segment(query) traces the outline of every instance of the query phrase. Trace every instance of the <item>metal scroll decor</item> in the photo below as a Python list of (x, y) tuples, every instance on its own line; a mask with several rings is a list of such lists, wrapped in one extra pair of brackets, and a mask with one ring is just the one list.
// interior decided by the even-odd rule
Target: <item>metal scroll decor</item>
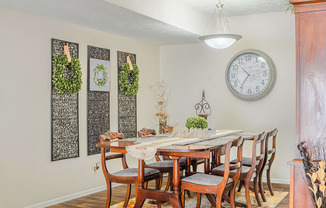
[(110, 50), (91, 46), (88, 46), (88, 73), (87, 108), (87, 127), (88, 155), (92, 155), (100, 153), (100, 148), (96, 147), (96, 145), (99, 141), (99, 135), (109, 130), (110, 128), (110, 62)]
[(211, 108), (209, 104), (206, 100), (205, 93), (204, 89), (202, 93), (202, 98), (200, 102), (196, 104), (195, 103), (196, 114), (201, 117), (203, 117), (207, 119), (208, 118), (206, 117), (211, 115)]
[[(54, 89), (51, 83), (51, 125), (52, 129), (51, 138), (51, 161), (56, 161), (64, 159), (73, 158), (79, 157), (79, 134), (78, 111), (78, 94), (59, 93)], [(56, 55), (64, 53), (64, 44), (67, 43), (69, 44), (69, 49), (71, 56), (78, 58), (79, 54), (79, 46), (77, 43), (73, 43), (56, 39), (52, 39), (51, 59), (53, 60)], [(52, 65), (52, 72), (53, 70), (53, 63)]]
[[(118, 131), (125, 134), (125, 138), (136, 137), (137, 135), (137, 115), (136, 96), (126, 95), (121, 92), (118, 85)], [(123, 52), (118, 51), (117, 56), (118, 60), (118, 74), (120, 73), (121, 67), (124, 63), (127, 63), (127, 58), (129, 55), (130, 61), (131, 59), (132, 64), (136, 64), (136, 55), (134, 54)], [(119, 81), (119, 76), (118, 79)]]

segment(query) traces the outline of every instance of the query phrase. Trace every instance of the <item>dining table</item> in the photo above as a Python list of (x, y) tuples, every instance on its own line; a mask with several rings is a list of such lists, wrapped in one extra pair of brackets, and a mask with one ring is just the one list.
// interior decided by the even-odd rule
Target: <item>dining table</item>
[[(96, 144), (99, 148), (110, 149), (110, 152), (117, 153), (123, 153), (130, 154), (138, 159), (138, 182), (136, 202), (135, 203), (134, 208), (138, 208), (142, 206), (146, 199), (156, 200), (159, 204), (169, 201), (173, 208), (182, 208), (180, 186), (181, 182), (180, 173), (180, 166), (179, 161), (181, 157), (186, 157), (186, 175), (191, 173), (190, 170), (190, 158), (195, 158), (204, 159), (204, 172), (208, 174), (213, 167), (217, 164), (220, 157), (225, 154), (225, 150), (227, 143), (240, 137), (244, 138), (246, 140), (252, 140), (258, 133), (237, 130), (233, 131), (222, 131), (210, 130), (207, 138), (187, 138), (177, 137), (170, 134), (148, 136), (148, 137), (109, 140), (101, 143)], [(145, 188), (144, 181), (145, 159), (148, 159), (147, 152), (153, 153), (162, 156), (167, 156), (173, 160), (173, 186), (172, 191), (168, 191)]]

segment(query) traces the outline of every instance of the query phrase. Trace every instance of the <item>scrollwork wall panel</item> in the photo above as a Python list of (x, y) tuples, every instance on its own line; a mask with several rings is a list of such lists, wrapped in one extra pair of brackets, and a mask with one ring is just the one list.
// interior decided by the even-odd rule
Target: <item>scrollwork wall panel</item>
[(88, 145), (87, 143), (88, 151), (88, 155), (92, 155), (100, 153), (100, 148), (96, 147), (96, 145), (99, 141), (99, 135), (109, 130), (110, 130), (110, 92), (100, 91), (90, 91), (90, 59), (96, 59), (101, 60), (110, 61), (110, 50), (91, 46), (88, 46), (88, 81), (87, 86), (88, 84), (87, 91), (87, 123)]
[[(125, 138), (136, 137), (137, 135), (137, 107), (136, 102), (137, 104), (136, 96), (132, 96), (123, 94), (120, 90), (119, 85), (118, 88), (118, 131), (123, 133), (125, 134)], [(126, 63), (127, 57), (128, 55), (130, 58), (132, 63), (136, 65), (136, 55), (134, 54), (123, 52), (118, 51), (117, 55), (118, 59), (118, 75), (120, 72), (122, 64)]]
[[(61, 94), (56, 92), (51, 82), (52, 89), (51, 98), (51, 124), (52, 128), (51, 139), (51, 160), (54, 161), (71, 158), (79, 157), (79, 132), (78, 109), (78, 94), (71, 94), (67, 93)], [(78, 58), (79, 54), (79, 46), (77, 43), (73, 43), (56, 39), (52, 39), (52, 49), (51, 53), (52, 61), (56, 55), (64, 53), (63, 48), (64, 43), (68, 43), (71, 56)], [(53, 69), (53, 63), (52, 65), (52, 71)]]

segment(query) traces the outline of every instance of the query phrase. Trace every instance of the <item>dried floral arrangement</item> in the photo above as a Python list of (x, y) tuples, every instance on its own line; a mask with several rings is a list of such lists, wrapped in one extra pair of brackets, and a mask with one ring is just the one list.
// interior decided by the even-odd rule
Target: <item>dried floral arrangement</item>
[(162, 128), (167, 125), (167, 119), (168, 117), (166, 109), (167, 105), (168, 98), (167, 89), (167, 85), (165, 81), (163, 80), (158, 82), (154, 85), (151, 85), (150, 87), (153, 92), (154, 96), (155, 99), (158, 105), (158, 112), (154, 115), (159, 119), (160, 129), (160, 133)]
[(307, 179), (308, 187), (310, 189), (312, 198), (315, 204), (315, 208), (326, 208), (326, 143), (325, 138), (318, 138), (313, 140), (308, 140), (308, 142), (301, 142), (298, 146), (300, 153), (303, 158), (303, 163)]

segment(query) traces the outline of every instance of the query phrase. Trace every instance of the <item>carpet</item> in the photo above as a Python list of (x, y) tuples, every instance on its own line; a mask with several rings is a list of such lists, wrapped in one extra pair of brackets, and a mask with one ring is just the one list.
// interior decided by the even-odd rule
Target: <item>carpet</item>
[[(288, 192), (286, 192), (274, 191), (274, 196), (269, 195), (271, 194), (267, 190), (265, 194), (267, 201), (268, 202), (262, 202), (262, 208), (273, 208), (275, 207), (287, 196)], [(186, 197), (186, 208), (195, 208), (196, 206), (196, 198), (195, 193), (192, 193), (192, 198), (190, 198)], [(242, 191), (236, 193), (236, 201), (242, 203), (246, 203), (244, 189), (242, 189)], [(202, 195), (201, 206), (202, 208), (210, 207), (210, 204), (206, 197), (207, 196)], [(258, 205), (255, 198), (254, 193), (251, 192), (250, 195), (251, 203), (253, 208), (258, 208)], [(143, 208), (154, 208), (158, 206), (146, 203), (149, 201), (146, 201), (143, 206)], [(132, 208), (134, 206), (135, 202), (135, 198), (133, 198), (129, 200), (128, 208)], [(122, 208), (124, 202), (122, 202), (111, 206), (109, 207), (111, 208)], [(163, 203), (162, 207), (167, 208), (172, 208), (172, 207), (168, 202), (164, 204)], [(222, 205), (227, 208), (231, 207), (230, 206), (227, 202), (223, 202)]]

